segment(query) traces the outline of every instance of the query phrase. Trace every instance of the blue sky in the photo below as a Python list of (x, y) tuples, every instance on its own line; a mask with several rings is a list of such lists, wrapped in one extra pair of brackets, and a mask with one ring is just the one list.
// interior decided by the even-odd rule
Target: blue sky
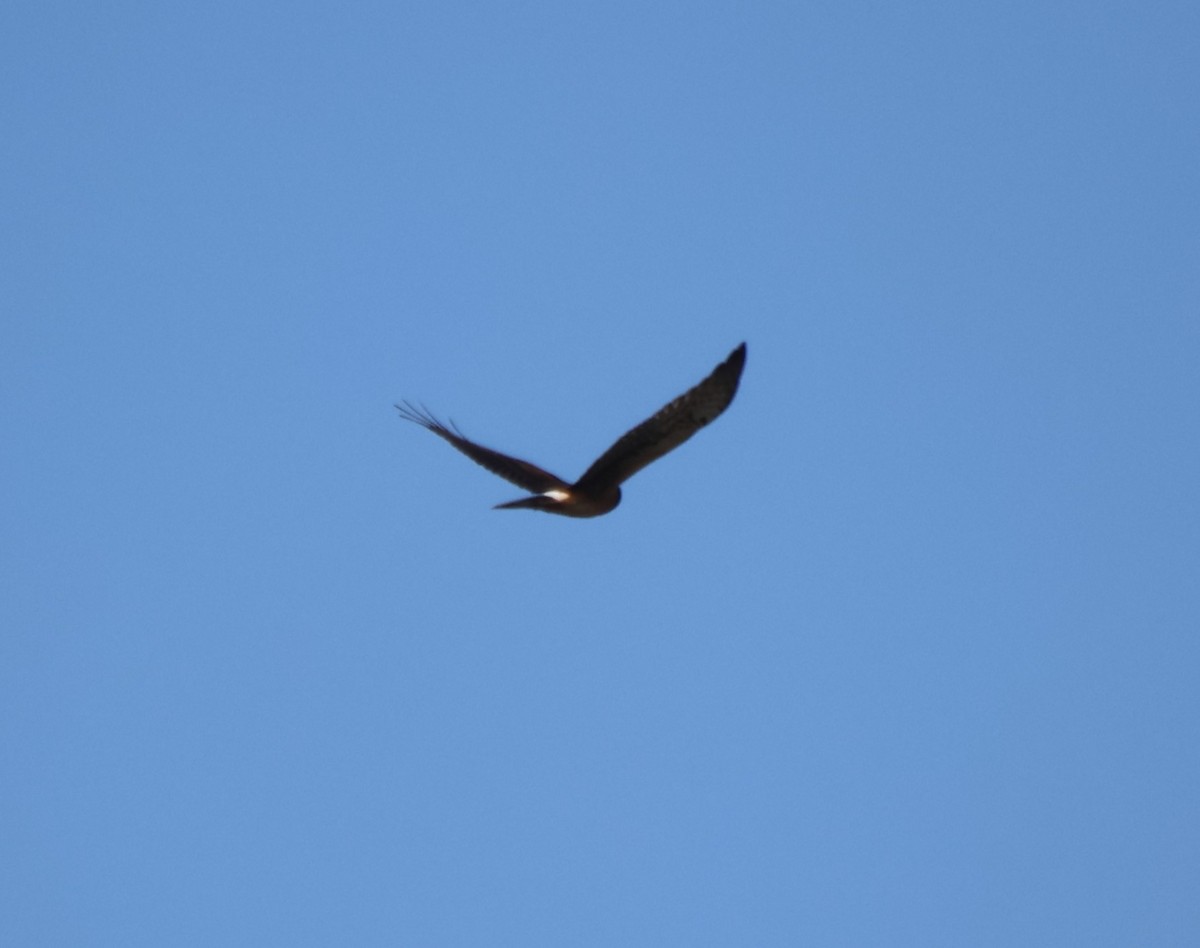
[[(1200, 509), (1200, 14), (1194, 4), (400, 3), (13, 4), (1, 12), (0, 509), (0, 943), (17, 945), (1192, 945), (1200, 935)], [(520, 493), (395, 414), (395, 400), (420, 400), (479, 440), (575, 478), (617, 436), (702, 377), (743, 339), (750, 351), (740, 396), (719, 422), (627, 484), (621, 508), (591, 522), (488, 509)]]

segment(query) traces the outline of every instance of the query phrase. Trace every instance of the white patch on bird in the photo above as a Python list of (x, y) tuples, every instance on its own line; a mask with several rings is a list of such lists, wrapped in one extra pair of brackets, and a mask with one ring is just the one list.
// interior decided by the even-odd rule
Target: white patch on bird
[(548, 491), (544, 492), (543, 496), (546, 496), (557, 501), (565, 501), (569, 496), (569, 492), (559, 489), (553, 489)]

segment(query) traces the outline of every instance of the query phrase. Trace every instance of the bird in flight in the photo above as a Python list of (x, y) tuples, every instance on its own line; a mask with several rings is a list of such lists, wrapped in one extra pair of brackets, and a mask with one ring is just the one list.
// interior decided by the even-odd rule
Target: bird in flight
[(531, 496), (497, 505), (495, 509), (530, 509), (579, 518), (595, 517), (612, 511), (621, 501), (620, 485), (646, 466), (676, 448), (724, 412), (735, 396), (746, 359), (746, 346), (743, 342), (705, 379), (618, 439), (573, 485), (535, 465), (472, 442), (451, 422), (447, 426), (427, 411), (406, 402), (395, 406), (403, 418), (426, 428), (488, 470), (530, 492)]

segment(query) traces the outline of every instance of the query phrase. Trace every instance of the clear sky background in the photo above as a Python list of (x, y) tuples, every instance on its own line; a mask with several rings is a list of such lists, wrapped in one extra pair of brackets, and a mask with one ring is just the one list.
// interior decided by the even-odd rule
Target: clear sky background
[[(7, 945), (636, 945), (1190, 946), (1200, 943), (1200, 16), (1196, 3), (435, 3), (7, 3), (0, 14), (0, 442), (0, 943)], [(397, 399), (420, 400), (477, 439), (574, 479), (616, 437), (709, 372), (742, 339), (750, 352), (740, 395), (720, 421), (627, 484), (621, 508), (592, 522), (489, 509), (521, 494), (394, 413)]]

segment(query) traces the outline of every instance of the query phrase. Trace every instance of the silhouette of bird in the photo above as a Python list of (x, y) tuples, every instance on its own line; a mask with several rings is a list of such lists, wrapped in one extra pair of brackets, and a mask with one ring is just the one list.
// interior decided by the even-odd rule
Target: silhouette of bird
[(743, 342), (705, 379), (621, 437), (572, 484), (531, 463), (499, 452), (470, 441), (452, 421), (447, 426), (426, 410), (405, 402), (395, 406), (402, 417), (433, 432), (483, 467), (534, 495), (497, 505), (495, 509), (533, 509), (582, 519), (606, 514), (616, 508), (621, 499), (620, 485), (646, 466), (676, 448), (724, 412), (735, 396), (746, 359), (746, 346)]

